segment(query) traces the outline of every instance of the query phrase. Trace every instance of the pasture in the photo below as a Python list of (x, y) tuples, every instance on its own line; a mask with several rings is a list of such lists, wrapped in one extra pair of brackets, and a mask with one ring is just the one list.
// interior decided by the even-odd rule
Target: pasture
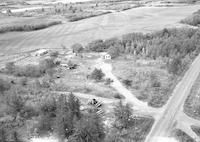
[(87, 19), (71, 23), (69, 22), (64, 23), (64, 24), (51, 27), (42, 30), (29, 32), (14, 32), (10, 33), (0, 34), (0, 39), (1, 53), (8, 54), (18, 53), (32, 50), (40, 48), (59, 48), (63, 45), (69, 47), (75, 43), (81, 43), (85, 44), (96, 39), (105, 39), (113, 37), (120, 36), (123, 34), (134, 32), (149, 32), (165, 28), (166, 27), (173, 27), (179, 25), (180, 27), (179, 21), (184, 18), (196, 11), (200, 9), (200, 5), (191, 5), (189, 6), (165, 7), (144, 7), (132, 9), (125, 11), (121, 12), (117, 12)]

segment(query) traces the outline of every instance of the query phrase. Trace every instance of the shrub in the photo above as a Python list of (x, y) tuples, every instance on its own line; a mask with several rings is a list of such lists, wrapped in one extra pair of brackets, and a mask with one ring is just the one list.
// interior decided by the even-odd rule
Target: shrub
[(132, 85), (132, 80), (126, 79), (124, 81), (123, 79), (123, 83), (127, 86), (125, 87), (131, 87)]
[(0, 126), (0, 141), (2, 142), (6, 142), (7, 140), (7, 134), (8, 136), (6, 129), (2, 126), (4, 125)]
[(87, 49), (91, 50), (89, 51), (101, 52), (105, 51), (105, 46), (103, 40), (97, 40), (93, 41), (87, 45)]
[(26, 119), (26, 120), (31, 118), (35, 116), (38, 116), (40, 114), (31, 106), (25, 106), (23, 110), (22, 110), (20, 115), (22, 115), (20, 116)]
[(56, 66), (56, 65), (54, 61), (56, 61), (52, 58), (48, 58), (43, 60), (42, 59), (39, 63), (39, 66), (40, 70), (45, 72), (46, 70), (52, 68)]
[[(46, 58), (48, 59), (41, 60), (39, 63), (39, 65), (32, 65), (28, 64), (30, 65), (20, 66), (16, 66), (12, 63), (7, 64), (6, 66), (6, 70), (10, 69), (11, 67), (12, 71), (13, 72), (8, 71), (7, 73), (8, 73), (12, 74), (16, 76), (31, 77), (40, 77), (46, 73), (48, 72), (50, 76), (51, 73), (51, 77), (53, 75), (54, 71), (52, 70), (51, 69), (55, 67), (60, 63), (56, 62), (55, 63), (55, 58)], [(25, 81), (25, 77), (23, 80)]]
[(7, 64), (6, 62), (5, 68), (8, 73), (12, 74), (15, 70), (15, 66), (14, 62), (8, 62)]
[(106, 78), (105, 83), (105, 85), (109, 85), (114, 81), (112, 79), (108, 78)]
[(52, 98), (45, 100), (40, 106), (40, 114), (43, 115), (49, 115), (51, 117), (55, 117), (56, 115), (56, 110), (57, 106), (56, 108), (56, 102), (54, 98)]
[(115, 120), (115, 121), (113, 125), (113, 127), (117, 128), (119, 130), (130, 128), (133, 121), (132, 114), (133, 110), (131, 109), (130, 105), (126, 104), (127, 105), (123, 105), (121, 101), (115, 106), (114, 110)]
[(118, 99), (122, 99), (122, 97), (119, 93), (115, 93), (114, 96), (114, 98)]
[(99, 118), (97, 114), (93, 113), (90, 113), (86, 115), (76, 123), (75, 127), (75, 131), (74, 134), (69, 137), (68, 141), (71, 142), (87, 142), (85, 141), (92, 142), (102, 142), (104, 140), (105, 134), (104, 126), (103, 121)]
[(59, 54), (59, 52), (57, 51), (53, 51), (55, 52), (51, 52), (50, 55), (51, 58), (57, 58)]
[(19, 133), (18, 131), (14, 130), (14, 132), (12, 134), (12, 138), (14, 142), (23, 142), (22, 137)]
[(48, 115), (40, 115), (39, 123), (37, 124), (36, 129), (37, 127), (37, 132), (39, 135), (40, 136), (44, 136), (48, 134), (50, 133), (48, 132), (52, 132), (53, 128), (53, 119)]
[(182, 142), (195, 142), (195, 140), (191, 138), (191, 137), (181, 130), (179, 129), (175, 129), (174, 131), (175, 135), (174, 133), (175, 137), (179, 138), (177, 139), (180, 140)]
[(20, 84), (23, 86), (27, 85), (27, 83), (28, 79), (26, 77), (22, 77), (21, 79), (20, 77)]
[(16, 115), (20, 115), (21, 117), (21, 114), (24, 110), (26, 101), (26, 99), (25, 99), (16, 92), (15, 91), (13, 92), (9, 92), (12, 93), (8, 96), (7, 101), (7, 105), (9, 106), (10, 110), (15, 118), (18, 116)]
[(157, 76), (153, 73), (151, 73), (150, 76), (149, 80), (150, 82), (150, 87), (161, 87), (161, 82), (158, 80)]
[(105, 75), (102, 71), (103, 70), (99, 69), (95, 68), (91, 74), (90, 76), (92, 80), (93, 79), (97, 81), (101, 81)]
[(43, 73), (37, 65), (25, 65), (27, 66), (23, 66), (19, 67), (21, 66), (16, 66), (15, 69), (14, 75), (17, 76), (33, 77), (40, 77)]
[(182, 68), (182, 61), (180, 57), (179, 57), (172, 59), (172, 61), (168, 63), (167, 68), (169, 72), (170, 73), (171, 73), (175, 75), (177, 75), (181, 72)]
[(189, 16), (186, 18), (182, 20), (181, 19), (181, 23), (182, 23), (194, 26), (199, 26), (200, 22), (200, 10), (198, 10), (198, 11), (194, 13), (190, 16)]
[(2, 79), (0, 79), (0, 93), (5, 93), (3, 92), (10, 89), (10, 83), (9, 83), (6, 81)]
[(117, 47), (113, 46), (111, 46), (108, 51), (108, 53), (111, 57), (112, 59), (118, 57), (120, 53), (120, 52)]
[(79, 53), (83, 51), (84, 49), (82, 45), (77, 43), (75, 45), (74, 43), (71, 47), (74, 53)]
[(200, 127), (192, 125), (191, 128), (199, 137), (200, 135)]

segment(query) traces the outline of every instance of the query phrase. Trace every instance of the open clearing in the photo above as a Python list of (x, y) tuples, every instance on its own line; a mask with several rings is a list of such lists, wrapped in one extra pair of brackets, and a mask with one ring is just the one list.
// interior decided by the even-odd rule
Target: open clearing
[[(170, 75), (167, 71), (167, 70), (162, 68), (162, 64), (165, 64), (161, 61), (157, 62), (153, 60), (139, 60), (135, 61), (134, 59), (130, 59), (126, 60), (122, 59), (112, 60), (112, 64), (114, 68), (113, 72), (128, 89), (140, 100), (148, 103), (148, 105), (155, 107), (160, 107), (164, 105), (167, 101), (170, 96), (171, 92), (173, 88), (173, 83), (171, 82), (174, 82), (172, 75)], [(125, 83), (124, 83), (126, 80), (131, 81), (130, 85), (125, 85)]]
[(129, 10), (122, 12), (117, 12), (109, 14), (87, 19), (71, 23), (67, 23), (60, 25), (54, 26), (43, 30), (31, 32), (16, 32), (1, 34), (0, 37), (0, 41), (1, 53), (8, 54), (17, 53), (25, 51), (29, 51), (34, 49), (43, 48), (60, 48), (62, 44), (67, 47), (75, 43), (81, 43), (85, 44), (93, 40), (101, 38), (101, 39), (105, 39), (122, 35), (127, 33), (134, 32), (148, 32), (157, 30), (161, 29), (165, 27), (171, 27), (177, 25), (180, 20), (186, 17), (199, 9), (200, 9), (200, 5), (189, 5), (191, 6), (168, 7), (150, 7), (137, 8)]

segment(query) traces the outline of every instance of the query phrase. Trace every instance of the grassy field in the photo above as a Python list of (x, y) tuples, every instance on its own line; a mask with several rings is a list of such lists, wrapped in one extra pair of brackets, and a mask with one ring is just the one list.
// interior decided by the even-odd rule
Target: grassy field
[[(117, 132), (116, 130), (111, 130), (113, 129), (109, 130), (112, 132), (109, 132), (114, 134), (109, 134), (108, 132), (108, 136), (109, 135), (106, 140), (109, 142), (118, 140), (121, 141), (129, 142), (133, 141), (138, 142), (144, 142), (145, 138), (149, 132), (154, 122), (154, 120), (153, 118), (141, 117), (136, 117), (133, 123), (134, 124), (130, 124), (130, 128), (128, 129), (126, 129), (122, 130), (122, 133)], [(107, 140), (108, 139), (110, 140)]]
[(75, 43), (80, 43), (85, 44), (96, 39), (105, 39), (113, 37), (132, 32), (148, 32), (161, 29), (165, 27), (170, 27), (175, 25), (182, 19), (196, 11), (200, 8), (200, 5), (195, 6), (173, 7), (167, 8), (163, 7), (139, 8), (128, 10), (123, 12), (113, 13), (91, 18), (71, 23), (67, 23), (60, 25), (54, 26), (47, 29), (32, 32), (12, 33), (8, 33), (0, 35), (1, 47), (1, 53), (13, 53), (33, 50), (39, 48), (60, 48), (62, 44), (68, 47)]
[[(147, 60), (125, 59), (121, 58), (123, 59), (117, 59), (113, 61), (112, 60), (113, 68), (113, 72), (124, 84), (130, 90), (131, 90), (134, 95), (140, 100), (147, 102), (150, 106), (159, 107), (163, 106), (167, 101), (170, 95), (170, 93), (173, 88), (172, 84), (173, 80), (171, 75), (163, 68), (165, 64), (161, 61)], [(132, 82), (127, 86), (125, 82), (127, 80)]]
[(193, 139), (184, 132), (178, 129), (177, 129), (175, 130), (174, 130), (173, 134), (177, 140), (179, 140), (181, 142), (195, 142), (195, 140)]
[(115, 90), (111, 87), (109, 85), (105, 85), (105, 83), (104, 81), (100, 82), (97, 82), (91, 79), (87, 78), (87, 76), (91, 74), (94, 69), (94, 60), (90, 60), (78, 57), (75, 57), (72, 59), (69, 60), (78, 65), (77, 69), (73, 70), (68, 70), (64, 68), (61, 67), (59, 70), (58, 74), (60, 77), (60, 79), (55, 79), (56, 83), (58, 84), (57, 88), (54, 88), (58, 91), (62, 91), (79, 92), (85, 93), (92, 94), (96, 96), (108, 98), (114, 98), (115, 95), (118, 94), (116, 90)]
[(191, 126), (192, 130), (198, 135), (196, 136), (200, 136), (200, 127), (196, 126)]
[(200, 88), (199, 90), (200, 84), (200, 75), (199, 75), (196, 81), (195, 80), (195, 84), (192, 87), (191, 92), (190, 90), (190, 95), (188, 97), (184, 105), (184, 110), (186, 114), (192, 117), (200, 120)]

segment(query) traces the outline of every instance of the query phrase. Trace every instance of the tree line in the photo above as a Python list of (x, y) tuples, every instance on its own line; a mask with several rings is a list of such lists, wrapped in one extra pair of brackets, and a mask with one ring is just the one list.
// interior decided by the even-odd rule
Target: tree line
[(158, 58), (164, 58), (167, 64), (167, 68), (169, 72), (175, 75), (181, 74), (185, 69), (190, 62), (199, 54), (200, 48), (200, 30), (196, 29), (180, 28), (173, 28), (169, 29), (165, 28), (163, 30), (151, 33), (144, 34), (142, 33), (132, 33), (123, 35), (121, 39), (117, 38), (113, 38), (105, 40), (96, 40), (86, 45), (85, 50), (93, 52), (108, 52), (112, 58), (116, 58), (121, 55), (128, 54), (133, 56), (142, 57), (148, 58), (156, 60)]

